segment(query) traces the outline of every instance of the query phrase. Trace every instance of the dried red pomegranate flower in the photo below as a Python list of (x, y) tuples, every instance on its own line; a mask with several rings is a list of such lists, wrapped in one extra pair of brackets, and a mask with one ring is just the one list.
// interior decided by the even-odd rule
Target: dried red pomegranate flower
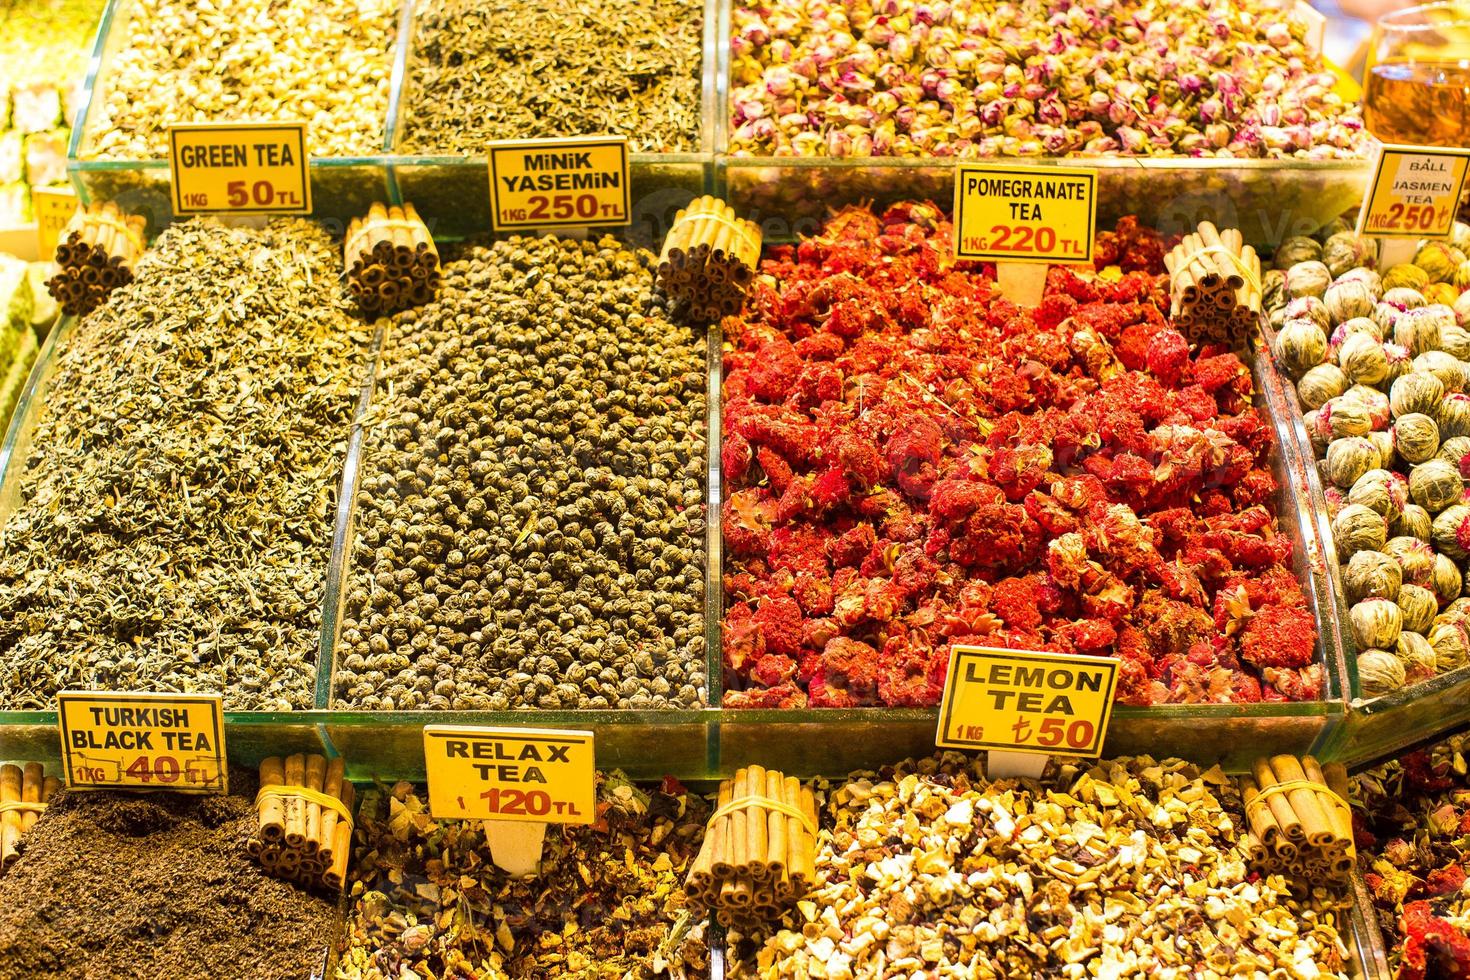
[(1290, 569), (1291, 543), (1275, 531), (1270, 427), (1251, 405), (1250, 371), (1232, 352), (1191, 349), (1168, 324), (1161, 237), (1128, 218), (1098, 240), (1098, 266), (1118, 265), (1121, 276), (1053, 267), (1041, 306), (1027, 311), (1001, 298), (981, 265), (950, 256), (951, 226), (931, 204), (902, 204), (881, 214), (845, 209), (816, 238), (770, 251), (740, 316), (726, 321), (723, 446), (726, 618), (724, 634), (726, 705), (741, 707), (932, 705), (938, 700), (953, 643), (1120, 656), (1119, 697), (1128, 704), (1315, 699), (1321, 691), (1315, 624)]

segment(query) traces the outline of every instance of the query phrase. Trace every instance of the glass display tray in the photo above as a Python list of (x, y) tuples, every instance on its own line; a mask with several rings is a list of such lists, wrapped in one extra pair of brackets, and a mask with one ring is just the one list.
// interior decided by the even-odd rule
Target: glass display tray
[(1163, 157), (1073, 157), (979, 158), (960, 162), (951, 157), (814, 157), (733, 155), (729, 153), (731, 12), (734, 5), (754, 6), (743, 0), (716, 0), (719, 6), (719, 57), (716, 124), (717, 186), (737, 212), (761, 225), (767, 241), (789, 241), (817, 231), (830, 208), (873, 201), (880, 207), (907, 199), (933, 200), (948, 209), (953, 201), (954, 173), (958, 162), (1094, 168), (1100, 172), (1097, 191), (1099, 227), (1107, 227), (1129, 213), (1166, 234), (1191, 233), (1202, 219), (1240, 229), (1248, 243), (1267, 250), (1291, 235), (1309, 234), (1327, 225), (1344, 211), (1360, 203), (1370, 175), (1368, 160), (1329, 161)]
[[(129, 212), (145, 216), (151, 236), (175, 219), (170, 198), (169, 166), (166, 159), (122, 160), (87, 158), (97, 134), (97, 113), (105, 99), (114, 69), (114, 59), (127, 40), (127, 23), (137, 8), (138, 0), (109, 0), (99, 25), (82, 97), (82, 106), (68, 146), (68, 171), (84, 203), (112, 199)], [(372, 202), (388, 200), (388, 170), (380, 155), (366, 154), (352, 157), (313, 157), (309, 166), (314, 217), (341, 231), (353, 216), (365, 214)], [(398, 37), (403, 35), (407, 17), (406, 4), (399, 14)], [(397, 41), (390, 63), (397, 59)]]
[[(1182, 704), (1141, 707), (1118, 705), (1113, 710), (1103, 750), (1106, 755), (1176, 755), (1206, 764), (1220, 762), (1227, 770), (1246, 771), (1254, 759), (1274, 753), (1323, 751), (1332, 744), (1330, 732), (1343, 721), (1345, 681), (1339, 622), (1321, 572), (1322, 550), (1309, 496), (1301, 491), (1303, 460), (1278, 402), (1281, 385), (1269, 355), (1251, 359), (1258, 404), (1274, 425), (1277, 446), (1270, 460), (1279, 486), (1276, 499), (1280, 529), (1293, 540), (1293, 569), (1318, 622), (1317, 661), (1325, 666), (1325, 699), (1313, 702), (1240, 704)], [(937, 709), (874, 708), (721, 710), (719, 720), (720, 762), (726, 771), (756, 760), (790, 772), (833, 774), (931, 752), (937, 727)], [(711, 444), (711, 514), (721, 512), (718, 430)], [(717, 677), (722, 677), (722, 670), (712, 672), (711, 700), (719, 705)], [(711, 550), (711, 562), (724, 569), (722, 553)]]
[[(45, 391), (55, 371), (57, 348), (78, 328), (79, 318), (66, 316), (52, 329), (38, 354), (0, 447), (0, 528), (16, 508), (24, 463), (30, 449), (32, 435), (45, 410)], [(320, 711), (253, 712), (225, 711), (229, 759), (240, 764), (257, 764), (262, 757), (295, 751), (314, 752), (323, 751), (322, 725), (326, 718)], [(0, 758), (19, 758), (59, 765), (60, 751), (55, 710), (5, 710), (0, 701)], [(368, 352), (370, 358), (375, 356), (375, 349)]]
[[(1433, 736), (1470, 723), (1470, 666), (1461, 667), (1377, 698), (1363, 698), (1356, 666), (1358, 645), (1350, 630), (1343, 625), (1339, 631), (1350, 709), (1344, 723), (1330, 734), (1331, 742), (1323, 747), (1323, 754), (1357, 765), (1371, 763)], [(1323, 551), (1322, 570), (1327, 579), (1327, 595), (1340, 625), (1348, 623), (1348, 607), (1322, 483), (1293, 383), (1283, 375), (1273, 372), (1281, 409), (1279, 427), (1289, 428), (1305, 465), (1303, 471), (1308, 508), (1316, 522)], [(1268, 325), (1262, 331), (1268, 352), (1272, 348), (1275, 333)], [(1260, 359), (1272, 360), (1267, 352)]]
[(994, 158), (960, 161), (930, 158), (848, 158), (746, 157), (718, 155), (716, 185), (736, 210), (762, 227), (767, 242), (792, 240), (817, 232), (830, 209), (872, 201), (880, 207), (904, 200), (931, 200), (949, 210), (954, 198), (954, 174), (959, 163), (1011, 163), (1062, 169), (1089, 168), (1097, 171), (1098, 227), (1109, 227), (1128, 214), (1166, 234), (1189, 234), (1204, 220), (1241, 229), (1246, 241), (1268, 252), (1288, 236), (1314, 233), (1360, 202), (1371, 174), (1365, 161), (1235, 160), (1185, 158)]
[[(356, 498), (364, 464), (365, 421), (379, 392), (380, 357), (371, 377), (367, 380), (351, 432), (323, 609), (316, 705), (327, 713), (324, 732), (333, 748), (348, 760), (349, 774), (356, 778), (424, 780), (423, 725), (435, 724), (559, 728), (594, 730), (598, 767), (622, 769), (634, 779), (656, 779), (668, 774), (694, 781), (720, 775), (717, 712), (704, 708), (655, 710), (584, 709), (580, 710), (521, 709), (500, 711), (470, 710), (381, 711), (333, 708), (337, 640), (353, 571), (351, 555), (356, 536)], [(706, 560), (704, 622), (707, 676), (714, 685), (720, 663), (716, 563)], [(717, 399), (718, 340), (713, 332), (706, 334), (707, 395), (712, 407)], [(718, 549), (718, 521), (707, 520), (706, 549)], [(706, 417), (706, 439), (713, 438), (717, 415), (712, 409)], [(379, 334), (383, 351), (395, 343), (389, 328)], [(715, 687), (709, 687), (707, 703), (719, 703)]]
[[(331, 707), (333, 657), (354, 522), (354, 506), (363, 446), (362, 422), (374, 395), (377, 364), (365, 380), (348, 442), (326, 588), (314, 710), (285, 713), (228, 712), (233, 755), (246, 762), (279, 751), (284, 740), (309, 746), (323, 744), (348, 757), (355, 778), (420, 779), (423, 775), (421, 726), (432, 723), (586, 728), (598, 733), (600, 765), (623, 768), (636, 778), (712, 778), (755, 760), (802, 775), (837, 775), (932, 751), (937, 718), (936, 709), (856, 709), (736, 710), (722, 708), (722, 657), (719, 631), (723, 598), (721, 583), (719, 432), (722, 339), (717, 326), (708, 333), (708, 503), (705, 623), (709, 708), (662, 711), (338, 711)], [(1134, 753), (1172, 754), (1238, 769), (1266, 752), (1314, 750), (1331, 758), (1345, 711), (1346, 672), (1337, 617), (1324, 590), (1320, 544), (1295, 440), (1281, 430), (1287, 414), (1271, 400), (1283, 391), (1269, 358), (1257, 357), (1254, 369), (1261, 399), (1278, 430), (1278, 450), (1272, 461), (1279, 481), (1282, 528), (1295, 540), (1296, 573), (1319, 618), (1318, 658), (1326, 665), (1327, 699), (1315, 702), (1244, 705), (1165, 705), (1146, 708), (1119, 706), (1114, 713), (1105, 750), (1110, 755)], [(69, 318), (47, 340), (0, 453), (0, 518), (13, 503), (19, 476), (7, 464), (25, 456), (31, 433), (42, 409), (57, 346), (77, 325)], [(30, 755), (54, 753), (54, 712), (0, 712), (0, 746), (16, 742), (38, 746)], [(377, 344), (392, 343), (380, 330)]]
[[(953, 158), (750, 157), (728, 155), (729, 33), (731, 0), (706, 0), (700, 143), (696, 153), (631, 155), (632, 240), (649, 247), (658, 244), (678, 209), (700, 193), (718, 194), (761, 226), (767, 242), (788, 241), (816, 230), (830, 208), (869, 200), (881, 205), (908, 198), (929, 198), (946, 205), (953, 197)], [(1368, 175), (1366, 161), (1098, 157), (1094, 158), (1026, 158), (1027, 165), (1096, 168), (1099, 172), (1099, 218), (1105, 225), (1128, 213), (1166, 232), (1191, 230), (1202, 218), (1237, 226), (1258, 247), (1270, 247), (1287, 237), (1317, 230), (1360, 200)], [(482, 156), (401, 153), (401, 121), (412, 100), (408, 60), (412, 49), (414, 0), (404, 0), (392, 60), (392, 71), (381, 153), (341, 158), (317, 157), (310, 163), (315, 218), (344, 223), (376, 201), (413, 202), (437, 238), (454, 239), (489, 230), (488, 169)], [(106, 94), (114, 54), (125, 39), (126, 20), (137, 0), (110, 0), (99, 29), (78, 126), (73, 131), (67, 166), (84, 200), (115, 199), (127, 209), (146, 215), (154, 232), (172, 220), (166, 160), (121, 161), (83, 159), (96, 123), (92, 110)]]
[(1366, 980), (1393, 980), (1394, 974), (1388, 963), (1388, 946), (1382, 933), (1371, 897), (1360, 874), (1353, 873), (1353, 903), (1349, 914), (1352, 931), (1352, 953), (1354, 976)]
[[(411, 111), (414, 93), (410, 62), (413, 52), (416, 0), (406, 0), (396, 59), (385, 136), (385, 150), (394, 203), (412, 202), (436, 238), (455, 239), (488, 232), (491, 227), (488, 161), (482, 156), (404, 152), (401, 147), (405, 114)], [(712, 181), (716, 110), (714, 90), (718, 57), (717, 12), (713, 0), (705, 0), (702, 47), (699, 147), (687, 153), (634, 152), (630, 156), (631, 227), (622, 232), (634, 243), (657, 251), (678, 210), (700, 195), (714, 192)]]
[[(381, 152), (351, 157), (313, 157), (310, 164), (314, 217), (339, 231), (376, 201), (398, 204), (413, 202), (436, 239), (451, 240), (490, 230), (488, 169), (484, 156), (398, 154), (402, 115), (410, 103), (408, 61), (414, 22), (414, 0), (403, 0), (392, 54), (389, 98), (383, 126)], [(69, 144), (68, 169), (84, 201), (115, 200), (127, 210), (146, 216), (152, 234), (173, 221), (168, 163), (164, 158), (132, 161), (87, 159), (97, 124), (93, 109), (104, 101), (115, 55), (126, 39), (126, 23), (138, 0), (110, 0), (100, 23), (78, 123)], [(680, 154), (633, 153), (630, 160), (633, 240), (647, 247), (656, 247), (672, 223), (675, 213), (693, 198), (712, 191), (715, 104), (716, 12), (707, 4), (703, 42), (699, 150)]]

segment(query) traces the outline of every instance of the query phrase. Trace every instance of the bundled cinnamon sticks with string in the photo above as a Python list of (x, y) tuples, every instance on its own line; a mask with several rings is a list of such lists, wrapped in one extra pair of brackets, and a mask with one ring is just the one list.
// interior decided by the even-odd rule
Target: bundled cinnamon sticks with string
[(111, 202), (78, 208), (59, 239), (54, 258), (60, 269), (46, 283), (48, 291), (67, 315), (84, 315), (101, 306), (113, 289), (132, 281), (134, 264), (145, 248), (145, 220), (142, 216), (128, 215)]
[(31, 829), (53, 796), (62, 786), (60, 780), (45, 776), (41, 763), (26, 763), (22, 765), (10, 764), (0, 765), (0, 871), (9, 868), (19, 857), (18, 845), (22, 836)]
[(412, 204), (388, 207), (376, 202), (370, 209), (366, 219), (353, 218), (344, 240), (344, 259), (349, 291), (363, 312), (371, 315), (391, 313), (429, 302), (437, 294), (441, 276), (438, 252), (429, 231)]
[(1247, 345), (1258, 324), (1262, 303), (1261, 265), (1254, 249), (1244, 243), (1241, 233), (1235, 229), (1218, 230), (1211, 222), (1202, 222), (1196, 231), (1184, 237), (1164, 258), (1171, 277), (1171, 317), (1174, 327), (1195, 343), (1225, 344), (1238, 348)]
[(328, 761), (323, 756), (298, 754), (283, 758), (271, 757), (260, 762), (260, 789), (257, 796), (258, 832), (247, 843), (247, 850), (269, 875), (307, 885), (341, 889), (346, 877), (353, 823), (354, 786), (344, 778), (344, 761), (340, 758)]
[(1355, 861), (1346, 769), (1336, 762), (1322, 767), (1312, 756), (1279, 755), (1255, 761), (1251, 776), (1241, 777), (1242, 796), (1249, 828), (1246, 844), (1252, 864), (1260, 869), (1280, 873), (1316, 884), (1345, 888), (1349, 883)]
[(686, 881), (686, 892), (697, 906), (715, 911), (718, 922), (748, 929), (775, 920), (814, 886), (817, 819), (813, 792), (796, 778), (758, 766), (740, 769), (733, 780), (726, 780), (720, 785), (717, 808), (710, 819), (703, 844)]
[(733, 209), (718, 198), (703, 195), (678, 214), (663, 244), (657, 269), (657, 282), (661, 289), (677, 303), (676, 314), (697, 323), (707, 323), (739, 312), (746, 289), (753, 278), (761, 247), (761, 232), (753, 222), (737, 218)]

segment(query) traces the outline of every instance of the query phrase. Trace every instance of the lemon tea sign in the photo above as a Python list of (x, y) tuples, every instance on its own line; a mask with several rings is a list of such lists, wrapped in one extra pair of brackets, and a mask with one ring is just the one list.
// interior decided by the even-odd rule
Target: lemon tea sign
[(936, 740), (938, 747), (1033, 752), (1098, 758), (1111, 711), (1119, 664), (1118, 659), (990, 648), (958, 646), (952, 649)]

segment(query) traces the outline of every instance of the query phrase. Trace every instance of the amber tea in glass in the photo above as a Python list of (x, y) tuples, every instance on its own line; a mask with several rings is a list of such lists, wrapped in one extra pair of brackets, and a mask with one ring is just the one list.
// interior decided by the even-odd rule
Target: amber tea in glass
[(1463, 147), (1470, 144), (1470, 3), (1444, 2), (1413, 7), (1383, 16), (1375, 25), (1366, 80), (1364, 102), (1365, 124), (1372, 135), (1386, 143)]

